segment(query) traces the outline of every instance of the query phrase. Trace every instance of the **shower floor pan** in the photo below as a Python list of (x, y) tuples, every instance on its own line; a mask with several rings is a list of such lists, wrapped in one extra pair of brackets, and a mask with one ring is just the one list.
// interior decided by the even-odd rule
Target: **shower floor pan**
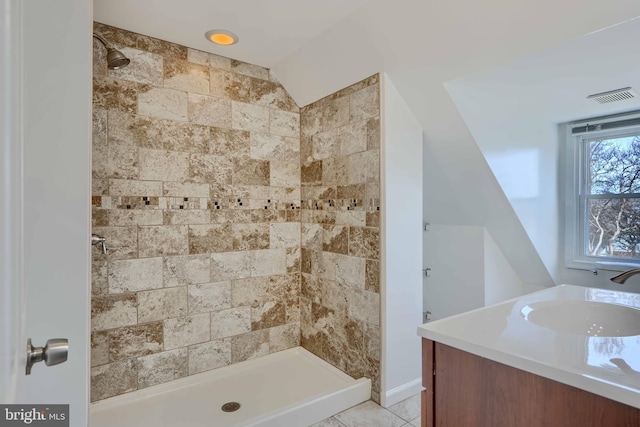
[[(300, 347), (294, 348), (134, 392), (97, 402), (90, 406), (90, 427), (229, 427), (233, 426), (288, 427), (308, 426), (369, 399), (371, 392), (371, 380), (364, 378), (356, 380)], [(236, 402), (241, 405), (235, 412), (224, 412), (222, 406), (230, 402)]]

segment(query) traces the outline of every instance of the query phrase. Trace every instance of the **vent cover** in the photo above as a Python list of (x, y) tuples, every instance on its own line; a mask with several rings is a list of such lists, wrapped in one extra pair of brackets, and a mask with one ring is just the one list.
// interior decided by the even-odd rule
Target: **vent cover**
[(590, 99), (598, 103), (602, 104), (621, 101), (638, 97), (638, 95), (631, 87), (628, 87), (615, 90), (591, 95), (587, 96), (587, 99)]

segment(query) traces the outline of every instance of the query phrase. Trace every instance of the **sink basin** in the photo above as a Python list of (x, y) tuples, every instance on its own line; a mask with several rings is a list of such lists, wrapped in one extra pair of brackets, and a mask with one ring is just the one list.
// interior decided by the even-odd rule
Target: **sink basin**
[(589, 301), (568, 300), (560, 301), (545, 301), (528, 304), (521, 309), (521, 314), (526, 320), (539, 326), (561, 332), (587, 336), (616, 337), (640, 335), (640, 310), (635, 308), (613, 304)]

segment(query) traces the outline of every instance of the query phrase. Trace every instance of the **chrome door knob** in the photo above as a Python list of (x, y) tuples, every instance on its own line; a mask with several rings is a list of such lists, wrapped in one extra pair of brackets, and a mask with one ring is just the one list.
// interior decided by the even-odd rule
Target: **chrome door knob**
[(67, 339), (49, 339), (44, 347), (33, 347), (29, 337), (27, 345), (26, 375), (30, 375), (32, 366), (36, 363), (44, 361), (47, 366), (53, 366), (65, 362), (68, 357), (68, 351), (69, 347)]

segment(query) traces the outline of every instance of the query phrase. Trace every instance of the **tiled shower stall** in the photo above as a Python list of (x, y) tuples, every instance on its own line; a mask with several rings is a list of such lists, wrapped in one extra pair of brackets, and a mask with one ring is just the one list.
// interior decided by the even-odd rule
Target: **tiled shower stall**
[(100, 45), (94, 45), (93, 150), (92, 185), (92, 232), (107, 238), (108, 255), (92, 250), (91, 401), (96, 401), (239, 362), (300, 345), (357, 379), (363, 376), (373, 379), (373, 399), (379, 401), (380, 341), (380, 136), (379, 79), (376, 75), (300, 109), (270, 70), (97, 23), (93, 27), (132, 60), (123, 70), (107, 70)]

